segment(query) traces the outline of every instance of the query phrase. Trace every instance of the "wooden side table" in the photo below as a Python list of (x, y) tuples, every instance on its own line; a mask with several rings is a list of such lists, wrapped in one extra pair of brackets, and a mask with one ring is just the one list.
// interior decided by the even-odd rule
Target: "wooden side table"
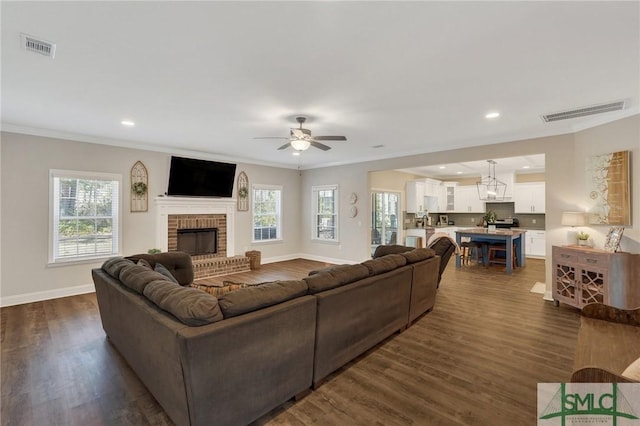
[(634, 254), (623, 252), (612, 253), (597, 249), (579, 246), (552, 246), (553, 273), (552, 294), (556, 306), (561, 302), (579, 308), (591, 303), (601, 303), (623, 309), (632, 309), (640, 307), (640, 254)]

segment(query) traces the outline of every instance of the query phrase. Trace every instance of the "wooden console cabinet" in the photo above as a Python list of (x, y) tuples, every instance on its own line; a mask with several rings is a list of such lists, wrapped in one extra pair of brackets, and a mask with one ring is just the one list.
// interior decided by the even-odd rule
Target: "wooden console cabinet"
[(612, 253), (596, 249), (573, 246), (552, 246), (553, 275), (552, 294), (556, 306), (561, 302), (576, 307), (581, 308), (587, 304), (596, 302), (622, 309), (634, 309), (640, 307), (640, 254), (634, 254), (623, 252)]

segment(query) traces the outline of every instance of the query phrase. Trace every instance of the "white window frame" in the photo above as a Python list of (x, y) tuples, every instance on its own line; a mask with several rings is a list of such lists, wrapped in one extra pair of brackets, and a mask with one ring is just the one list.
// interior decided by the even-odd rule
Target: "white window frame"
[[(252, 243), (258, 244), (279, 241), (283, 241), (282, 232), (282, 207), (283, 187), (279, 185), (254, 184), (251, 191), (252, 201), (252, 209), (251, 207), (252, 215)], [(274, 213), (276, 217), (276, 234), (275, 238), (259, 239), (255, 239), (255, 232), (256, 228), (254, 227), (255, 223), (256, 211), (255, 209), (257, 205), (256, 198), (256, 191), (262, 191), (260, 190), (275, 191), (279, 192), (275, 208), (276, 210)]]
[[(114, 256), (120, 255), (121, 251), (122, 231), (122, 175), (118, 174), (94, 172), (51, 169), (49, 173), (49, 265), (53, 266), (80, 263), (91, 263)], [(112, 242), (110, 251), (96, 254), (62, 256), (59, 252), (59, 237), (58, 233), (60, 217), (60, 202), (58, 182), (60, 178), (65, 178), (89, 180), (104, 180), (113, 182), (112, 195), (112, 215), (102, 217), (108, 217), (112, 219)], [(90, 218), (98, 218), (98, 216), (86, 216)]]
[[(326, 185), (312, 186), (312, 198), (311, 239), (314, 241), (320, 242), (339, 243), (339, 212), (340, 208), (339, 201), (340, 200), (339, 193), (339, 185), (335, 184), (336, 185)], [(324, 215), (319, 212), (320, 205), (319, 204), (319, 194), (323, 191), (334, 191), (334, 203), (332, 216), (334, 216), (334, 238), (322, 238), (319, 236), (321, 232), (318, 225), (319, 221), (319, 216)]]

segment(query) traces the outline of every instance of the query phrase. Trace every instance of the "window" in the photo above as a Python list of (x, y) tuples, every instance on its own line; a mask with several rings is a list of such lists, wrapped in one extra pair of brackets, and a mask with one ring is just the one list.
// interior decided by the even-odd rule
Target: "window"
[(282, 187), (278, 186), (258, 185), (253, 185), (252, 189), (253, 191), (253, 242), (281, 240), (281, 201)]
[(313, 232), (312, 239), (337, 242), (338, 240), (338, 185), (330, 185), (328, 186), (316, 186), (312, 187), (313, 211), (314, 216), (313, 221)]
[(59, 262), (106, 257), (118, 254), (120, 250), (119, 243), (119, 192), (121, 176), (112, 174), (51, 170), (50, 175), (51, 213), (51, 230), (50, 261), (54, 263)]

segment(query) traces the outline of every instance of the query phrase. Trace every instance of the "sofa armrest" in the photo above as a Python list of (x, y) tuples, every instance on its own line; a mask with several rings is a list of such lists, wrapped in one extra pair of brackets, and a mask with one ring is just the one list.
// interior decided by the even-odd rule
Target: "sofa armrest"
[(587, 383), (634, 383), (634, 381), (625, 377), (602, 368), (596, 367), (583, 367), (573, 372), (570, 382)]
[(622, 309), (598, 303), (590, 303), (582, 308), (582, 316), (589, 318), (598, 319), (623, 324), (635, 326), (640, 326), (640, 308), (629, 310)]

